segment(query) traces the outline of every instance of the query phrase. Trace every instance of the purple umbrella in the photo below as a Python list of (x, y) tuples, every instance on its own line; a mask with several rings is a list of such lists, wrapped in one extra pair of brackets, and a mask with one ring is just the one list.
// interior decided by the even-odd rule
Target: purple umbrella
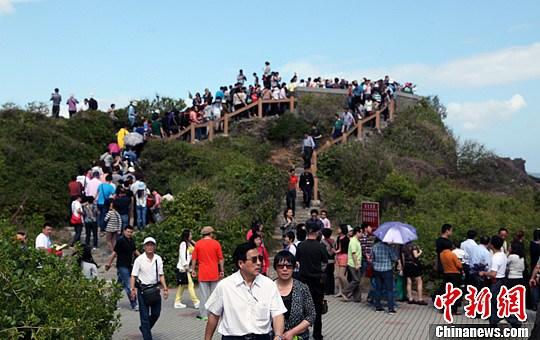
[(418, 239), (416, 228), (410, 225), (400, 222), (393, 221), (384, 223), (374, 232), (374, 235), (384, 242), (391, 243), (401, 244), (405, 244), (411, 241)]

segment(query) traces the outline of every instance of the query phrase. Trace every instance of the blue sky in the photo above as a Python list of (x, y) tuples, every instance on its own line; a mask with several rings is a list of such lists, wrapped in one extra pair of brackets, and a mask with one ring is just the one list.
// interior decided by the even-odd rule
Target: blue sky
[(521, 1), (517, 4), (506, 1), (457, 1), (441, 3), (433, 1), (370, 2), (362, 1), (268, 1), (201, 2), (167, 1), (0, 0), (0, 103), (11, 101), (22, 104), (32, 101), (47, 101), (53, 88), (58, 86), (65, 98), (71, 93), (82, 99), (92, 93), (103, 104), (125, 105), (130, 98), (151, 97), (156, 93), (184, 98), (188, 91), (200, 91), (233, 82), (240, 67), (248, 74), (262, 71), (264, 61), (268, 60), (288, 78), (295, 71), (302, 77), (335, 75), (355, 79), (365, 76), (378, 78), (388, 74), (400, 82), (411, 81), (417, 83), (420, 94), (438, 94), (449, 110), (447, 123), (461, 140), (475, 139), (500, 155), (527, 159), (527, 171), (540, 173), (540, 154), (536, 151), (539, 145), (540, 107), (537, 97), (540, 74), (540, 1)]

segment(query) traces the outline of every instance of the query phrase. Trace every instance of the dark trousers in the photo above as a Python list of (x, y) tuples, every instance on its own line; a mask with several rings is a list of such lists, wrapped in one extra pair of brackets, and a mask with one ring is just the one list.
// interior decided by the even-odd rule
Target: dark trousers
[(351, 279), (347, 287), (343, 290), (343, 294), (348, 298), (352, 298), (353, 300), (358, 302), (361, 301), (361, 291), (360, 287), (361, 275), (361, 268), (355, 269), (354, 267), (348, 266), (348, 272)]
[(394, 294), (394, 282), (392, 269), (388, 271), (374, 271), (374, 277), (376, 281), (376, 292), (374, 300), (376, 308), (382, 308), (381, 299), (382, 295), (386, 294), (387, 298), (388, 306), (389, 311), (395, 309)]
[(98, 247), (98, 231), (97, 222), (86, 222), (85, 225), (85, 230), (86, 236), (85, 241), (86, 245), (90, 245), (90, 241), (91, 235), (92, 233), (93, 239), (93, 247), (96, 248)]
[(52, 117), (55, 118), (59, 118), (60, 108), (60, 106), (53, 105), (52, 108)]
[(310, 168), (311, 166), (311, 162), (313, 151), (314, 150), (310, 147), (304, 147), (303, 153), (304, 167), (305, 168)]
[(286, 194), (286, 203), (287, 209), (292, 209), (294, 215), (295, 211), (296, 194), (296, 190), (292, 189), (294, 190), (288, 190)]
[(77, 242), (80, 242), (83, 226), (83, 224), (75, 224), (73, 226), (75, 230), (75, 234), (71, 244), (73, 245)]
[(330, 295), (331, 295), (335, 294), (335, 279), (334, 277), (335, 263), (328, 263), (326, 267), (325, 276), (326, 276), (325, 285), (325, 294)]
[(157, 301), (154, 305), (148, 306), (144, 303), (144, 299), (139, 289), (137, 294), (139, 305), (140, 322), (141, 324), (139, 328), (143, 336), (143, 340), (152, 340), (151, 330), (159, 318), (161, 310), (161, 300)]
[(320, 278), (315, 279), (311, 278), (302, 278), (301, 276), (300, 280), (307, 285), (310, 291), (313, 301), (316, 313), (315, 321), (313, 327), (313, 338), (317, 340), (322, 338), (322, 308), (324, 296), (324, 288)]
[(313, 188), (311, 187), (304, 187), (303, 189), (302, 187), (303, 197), (303, 205), (305, 208), (309, 208), (311, 203)]
[[(492, 295), (491, 304), (491, 308), (492, 312), (489, 321), (490, 325), (497, 326), (501, 319), (497, 315), (497, 297), (500, 291), (502, 286), (506, 284), (505, 279), (497, 279), (495, 283), (491, 284), (489, 288)], [(512, 315), (506, 319), (512, 327), (517, 328), (521, 327), (521, 323), (516, 316)], [(539, 339), (534, 337), (531, 339)], [(537, 317), (538, 320), (538, 314)]]
[[(445, 286), (447, 282), (448, 283), (452, 283), (454, 287), (459, 289), (462, 283), (462, 275), (460, 274), (448, 273), (444, 273), (443, 277), (444, 283)], [(462, 298), (461, 297), (453, 304), (452, 308), (452, 312), (455, 313), (461, 305)], [(493, 310), (496, 311), (496, 309)]]
[(109, 208), (109, 206), (105, 204), (98, 204), (98, 212), (99, 210), (98, 219), (98, 225), (101, 231), (104, 232), (106, 228), (105, 217), (107, 215)]

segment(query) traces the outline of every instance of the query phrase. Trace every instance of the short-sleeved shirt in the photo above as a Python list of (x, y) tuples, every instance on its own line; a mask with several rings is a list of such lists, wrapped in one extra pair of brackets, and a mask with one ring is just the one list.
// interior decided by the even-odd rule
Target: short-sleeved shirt
[(250, 288), (245, 282), (239, 271), (237, 272), (219, 282), (205, 305), (206, 309), (213, 314), (220, 317), (220, 322), (218, 328), (219, 333), (226, 336), (240, 336), (248, 334), (269, 334), (272, 328), (272, 319), (277, 316), (285, 313), (287, 310), (284, 305), (276, 285), (271, 279), (261, 274), (257, 275)]
[(161, 129), (162, 125), (160, 120), (154, 120), (151, 125), (152, 131), (152, 135), (157, 136), (161, 136)]
[(506, 275), (507, 257), (504, 252), (501, 251), (494, 254), (493, 255), (490, 268), (490, 271), (495, 271), (496, 273), (496, 279), (505, 278)]
[[(358, 269), (358, 267), (361, 265), (362, 253), (361, 249), (361, 245), (357, 237), (352, 237), (350, 240), (348, 248), (348, 263), (347, 261), (348, 266)], [(357, 261), (357, 266), (355, 266), (354, 259), (353, 257), (356, 257)]]
[(295, 175), (293, 175), (289, 177), (288, 184), (288, 190), (295, 190), (298, 184), (298, 177)]
[(122, 267), (131, 268), (132, 266), (134, 254), (136, 250), (136, 247), (133, 239), (129, 239), (122, 235), (115, 244), (114, 251), (117, 255), (117, 262), (116, 267)]
[(322, 274), (322, 263), (328, 263), (328, 258), (326, 248), (318, 240), (307, 239), (299, 244), (296, 253), (296, 257), (300, 265), (299, 275), (301, 280), (319, 279)]
[(98, 190), (97, 205), (101, 205), (105, 204), (105, 201), (109, 199), (115, 192), (115, 187), (111, 184), (107, 183), (103, 183), (98, 186)]
[(35, 248), (41, 248), (50, 249), (52, 246), (52, 242), (50, 238), (44, 234), (42, 233), (40, 233), (36, 238), (35, 244)]
[(204, 238), (196, 242), (194, 250), (192, 254), (192, 259), (198, 263), (198, 280), (202, 282), (219, 281), (219, 261), (223, 259), (222, 248), (218, 241), (212, 239)]
[[(163, 263), (162, 259), (159, 255), (155, 254), (151, 260), (147, 256), (145, 252), (135, 259), (132, 270), (131, 275), (137, 277), (142, 284), (146, 285), (155, 284), (159, 282), (159, 276), (164, 274), (163, 269)], [(157, 272), (156, 269), (156, 262), (157, 264)]]

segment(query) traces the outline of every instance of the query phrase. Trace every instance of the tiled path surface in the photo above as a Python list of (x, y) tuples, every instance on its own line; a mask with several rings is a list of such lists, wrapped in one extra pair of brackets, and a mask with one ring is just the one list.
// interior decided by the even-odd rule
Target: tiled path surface
[[(382, 339), (428, 339), (429, 325), (442, 323), (442, 316), (432, 307), (412, 305), (401, 303), (397, 309), (397, 314), (391, 315), (384, 312), (375, 312), (373, 308), (365, 303), (344, 303), (332, 297), (328, 297), (329, 303), (329, 313), (323, 316), (323, 333), (325, 340)], [(161, 317), (153, 329), (154, 340), (177, 339), (193, 340), (203, 339), (205, 322), (196, 319), (197, 311), (192, 308), (177, 310), (172, 307), (176, 290), (172, 290), (169, 298), (163, 305)], [(128, 303), (125, 296), (120, 304), (122, 326), (113, 339), (142, 339), (138, 330), (139, 322), (139, 313), (128, 310)], [(463, 324), (486, 324), (486, 321), (470, 319), (462, 316), (456, 316), (456, 323)], [(183, 302), (191, 306), (190, 302), (186, 300), (188, 295), (186, 291)], [(217, 334), (213, 339), (221, 339)]]

